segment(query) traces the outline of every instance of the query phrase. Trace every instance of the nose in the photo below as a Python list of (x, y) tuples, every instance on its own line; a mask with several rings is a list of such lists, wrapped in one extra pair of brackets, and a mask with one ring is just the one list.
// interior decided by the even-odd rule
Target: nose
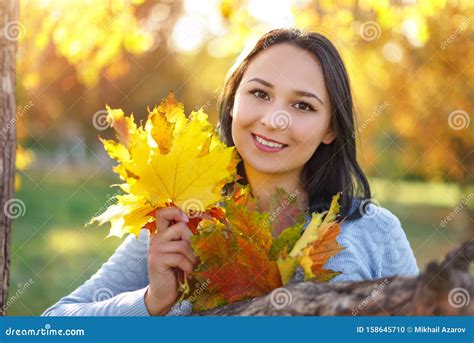
[(268, 128), (281, 131), (286, 129), (291, 126), (292, 122), (291, 115), (288, 111), (284, 110), (280, 107), (281, 108), (275, 108), (271, 109), (263, 115), (261, 119), (261, 123)]

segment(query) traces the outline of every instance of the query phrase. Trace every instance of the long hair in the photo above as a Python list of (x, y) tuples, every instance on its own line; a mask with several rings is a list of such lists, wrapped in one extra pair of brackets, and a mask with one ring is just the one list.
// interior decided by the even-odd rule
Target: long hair
[[(257, 42), (251, 51), (242, 59), (238, 60), (230, 70), (218, 99), (219, 122), (218, 126), (221, 137), (228, 146), (235, 146), (232, 137), (232, 119), (230, 112), (234, 104), (235, 95), (244, 74), (253, 58), (266, 49), (277, 44), (287, 43), (308, 51), (320, 62), (329, 96), (331, 108), (331, 125), (336, 134), (336, 138), (329, 144), (320, 144), (303, 169), (300, 182), (304, 185), (308, 194), (309, 208), (310, 212), (316, 211), (320, 212), (328, 209), (333, 195), (342, 191), (340, 201), (341, 207), (340, 216), (350, 220), (360, 218), (364, 211), (355, 210), (358, 204), (370, 202), (371, 194), (369, 183), (358, 163), (356, 157), (356, 151), (354, 121), (354, 109), (348, 74), (341, 57), (334, 45), (324, 36), (315, 32), (304, 32), (294, 29), (277, 29), (264, 34)], [(244, 184), (249, 184), (244, 169), (243, 160), (237, 166), (237, 173), (242, 177), (239, 183)], [(229, 192), (231, 185), (223, 190)]]

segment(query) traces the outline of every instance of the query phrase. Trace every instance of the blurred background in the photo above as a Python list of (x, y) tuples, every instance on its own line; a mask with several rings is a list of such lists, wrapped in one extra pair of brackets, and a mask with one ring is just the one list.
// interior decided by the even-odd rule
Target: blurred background
[(17, 118), (18, 142), (16, 196), (24, 207), (14, 220), (8, 315), (37, 315), (87, 280), (110, 256), (121, 241), (115, 237), (106, 239), (108, 227), (84, 227), (84, 223), (107, 208), (116, 189), (108, 187), (119, 180), (112, 172), (113, 164), (104, 151), (97, 137), (112, 138), (112, 133), (103, 119), (106, 104), (145, 119), (148, 107), (160, 102), (172, 89), (185, 105), (186, 112), (203, 107), (213, 122), (217, 123), (216, 98), (227, 72), (237, 55), (264, 33), (273, 28), (292, 27), (318, 31), (326, 35), (339, 49), (348, 68), (357, 105), (357, 138), (360, 162), (370, 178), (375, 202), (391, 210), (401, 221), (422, 270), (429, 260), (440, 260), (445, 253), (464, 240), (474, 238), (473, 219), (474, 126), (470, 121), (474, 106), (474, 5), (474, 1), (420, 0), (258, 1), (254, 0), (130, 1), (95, 1), (21, 0), (20, 19), (7, 33), (19, 42), (17, 70)]

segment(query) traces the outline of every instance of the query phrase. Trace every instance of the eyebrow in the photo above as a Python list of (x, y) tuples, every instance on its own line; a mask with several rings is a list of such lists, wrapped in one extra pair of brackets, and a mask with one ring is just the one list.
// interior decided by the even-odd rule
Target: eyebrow
[[(320, 97), (313, 93), (305, 91), (299, 90), (294, 90), (293, 93), (300, 96), (307, 97), (311, 97), (317, 99), (323, 106), (324, 104)], [(249, 80), (248, 79), (247, 83), (253, 81), (259, 82), (260, 83), (270, 88), (274, 88), (274, 85), (273, 85), (269, 82), (259, 78), (253, 78)]]

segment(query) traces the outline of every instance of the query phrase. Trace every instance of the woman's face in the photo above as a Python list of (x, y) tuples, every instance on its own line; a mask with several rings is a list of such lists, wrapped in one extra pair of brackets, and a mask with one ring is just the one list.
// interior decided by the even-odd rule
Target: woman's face
[(330, 127), (331, 110), (322, 70), (318, 61), (311, 53), (292, 45), (284, 43), (275, 45), (260, 52), (250, 63), (243, 76), (235, 95), (234, 105), (231, 111), (232, 121), (232, 135), (236, 148), (244, 161), (246, 172), (251, 168), (261, 173), (290, 173), (299, 178), (304, 165), (311, 157), (319, 145), (331, 143), (335, 136)]

